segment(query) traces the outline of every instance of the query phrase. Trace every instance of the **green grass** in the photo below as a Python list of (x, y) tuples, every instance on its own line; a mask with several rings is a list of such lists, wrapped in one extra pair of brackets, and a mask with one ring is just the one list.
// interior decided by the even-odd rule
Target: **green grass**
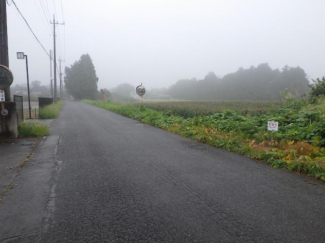
[[(320, 107), (324, 107), (325, 101), (321, 101), (316, 105), (311, 105), (303, 100), (289, 100), (277, 109), (258, 113), (245, 115), (240, 112), (231, 110), (224, 110), (208, 115), (204, 115), (189, 117), (187, 112), (181, 116), (171, 112), (153, 110), (144, 105), (139, 107), (132, 105), (124, 105), (100, 101), (93, 101), (85, 100), (83, 102), (108, 110), (112, 111), (131, 118), (204, 143), (217, 147), (226, 149), (255, 159), (262, 160), (276, 168), (285, 168), (292, 171), (300, 172), (318, 179), (325, 181), (325, 116)], [(267, 131), (267, 121), (271, 120), (278, 121), (280, 125), (278, 133)]]
[(44, 107), (40, 109), (39, 114), (39, 118), (42, 119), (53, 119), (58, 117), (64, 102), (65, 101), (60, 101), (55, 104), (52, 104)]
[(21, 123), (18, 128), (19, 136), (22, 137), (42, 137), (48, 135), (50, 132), (50, 130), (48, 126), (43, 124), (38, 123), (40, 122), (31, 121), (28, 121)]

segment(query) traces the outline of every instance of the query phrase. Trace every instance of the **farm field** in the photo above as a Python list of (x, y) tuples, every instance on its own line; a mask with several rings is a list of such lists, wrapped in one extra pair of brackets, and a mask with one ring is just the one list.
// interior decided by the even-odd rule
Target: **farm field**
[[(197, 102), (163, 102), (145, 103), (144, 105), (134, 104), (125, 105), (101, 101), (83, 101), (87, 103), (100, 107), (166, 130), (216, 147), (226, 149), (259, 160), (264, 161), (276, 168), (284, 168), (311, 176), (325, 181), (325, 99), (320, 99), (312, 105), (306, 100), (287, 99), (286, 101), (268, 109), (262, 105), (260, 111), (255, 107), (259, 106), (254, 101), (253, 110), (246, 102), (245, 109), (236, 108), (230, 109), (224, 105), (218, 107), (217, 102), (210, 107), (205, 103), (210, 113), (206, 115), (193, 111), (198, 107)], [(279, 125), (278, 131), (268, 131), (267, 125), (269, 121), (276, 121)], [(211, 109), (220, 110), (215, 112)]]
[(231, 101), (148, 101), (144, 102), (144, 105), (149, 108), (167, 113), (170, 113), (174, 115), (178, 115), (186, 118), (191, 117), (206, 115), (211, 115), (214, 113), (219, 112), (225, 110), (231, 110), (235, 111), (244, 115), (254, 115), (264, 113), (269, 110), (276, 109), (281, 105), (281, 101), (258, 101), (244, 100), (238, 101), (235, 100)]

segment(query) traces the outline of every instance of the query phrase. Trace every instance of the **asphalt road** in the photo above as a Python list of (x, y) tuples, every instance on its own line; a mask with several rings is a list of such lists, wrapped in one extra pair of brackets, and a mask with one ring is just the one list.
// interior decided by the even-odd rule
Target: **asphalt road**
[[(8, 226), (3, 242), (325, 242), (325, 184), (279, 169), (274, 169), (244, 157), (205, 145), (86, 104), (75, 102), (66, 102), (59, 118), (52, 123), (52, 142), (48, 145), (44, 144), (41, 154), (50, 149), (55, 151), (53, 156), (42, 156), (34, 162), (40, 166), (53, 158), (53, 163), (42, 167), (43, 183), (33, 203), (34, 207), (33, 227), (28, 228), (30, 215), (25, 216), (21, 200), (17, 196), (19, 188), (5, 199), (0, 214), (6, 212), (5, 220), (0, 221), (1, 225), (8, 224), (12, 228), (22, 227), (23, 234), (17, 230), (10, 232)], [(18, 204), (21, 208), (18, 215), (26, 220), (14, 221), (8, 212), (14, 211)], [(31, 182), (25, 182), (25, 186), (33, 184), (34, 177), (28, 177)], [(32, 166), (28, 168), (31, 172), (35, 170)], [(59, 139), (56, 147), (55, 139)]]

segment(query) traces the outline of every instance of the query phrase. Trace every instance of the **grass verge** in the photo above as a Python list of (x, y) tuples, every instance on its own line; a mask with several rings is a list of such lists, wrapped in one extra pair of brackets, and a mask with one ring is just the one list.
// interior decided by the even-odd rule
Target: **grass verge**
[(22, 137), (42, 137), (48, 135), (50, 132), (50, 130), (48, 126), (43, 124), (38, 123), (40, 122), (31, 121), (28, 121), (21, 123), (18, 128), (19, 136)]
[(64, 101), (60, 101), (54, 104), (48, 105), (40, 109), (39, 114), (39, 118), (42, 119), (52, 119), (57, 118), (62, 108)]
[[(89, 104), (118, 113), (131, 118), (178, 134), (219, 148), (223, 148), (252, 158), (264, 161), (276, 168), (286, 168), (287, 170), (294, 171), (325, 181), (325, 159), (324, 136), (323, 137), (324, 126), (323, 122), (324, 116), (322, 112), (316, 111), (309, 105), (292, 102), (276, 111), (254, 117), (244, 116), (232, 111), (227, 110), (218, 112), (212, 115), (186, 118), (150, 109), (144, 106), (137, 107), (121, 105), (102, 101), (94, 101), (84, 100), (83, 102)], [(281, 126), (278, 133), (267, 131), (266, 126), (268, 120), (275, 120), (280, 122)]]

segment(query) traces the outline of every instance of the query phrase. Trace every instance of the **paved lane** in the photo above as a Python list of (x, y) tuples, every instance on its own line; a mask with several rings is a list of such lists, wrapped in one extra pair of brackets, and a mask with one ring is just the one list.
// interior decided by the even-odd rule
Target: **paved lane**
[(47, 206), (47, 216), (44, 218), (40, 242), (325, 242), (325, 190), (323, 185), (314, 185), (312, 180), (281, 170), (277, 170), (243, 157), (198, 143), (89, 105), (76, 102), (67, 102), (59, 118), (54, 122), (53, 135), (60, 135), (60, 140), (56, 158), (60, 165), (49, 196), (50, 200)]

